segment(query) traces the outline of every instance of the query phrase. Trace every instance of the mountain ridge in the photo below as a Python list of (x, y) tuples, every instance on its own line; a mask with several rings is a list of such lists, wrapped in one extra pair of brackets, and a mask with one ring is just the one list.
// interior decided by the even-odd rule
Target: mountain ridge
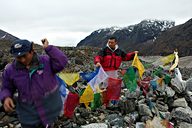
[(117, 37), (119, 43), (123, 44), (122, 47), (126, 47), (128, 44), (141, 43), (147, 41), (151, 39), (154, 39), (159, 33), (172, 27), (175, 25), (175, 22), (166, 20), (161, 21), (159, 20), (144, 20), (137, 24), (124, 27), (115, 27), (105, 28), (99, 29), (93, 32), (77, 44), (77, 47), (86, 46), (91, 46), (104, 47), (108, 38), (108, 37), (113, 36)]
[[(119, 43), (120, 48), (128, 52), (138, 50), (140, 55), (145, 55), (149, 56), (156, 55), (167, 55), (171, 53), (177, 48), (179, 52), (179, 56), (188, 56), (192, 55), (192, 46), (191, 48), (192, 40), (192, 19), (190, 19), (190, 20), (183, 24), (182, 24), (175, 26), (175, 22), (171, 21), (163, 20), (165, 21), (153, 20), (144, 20), (137, 24), (128, 26), (126, 27), (113, 27), (101, 29), (94, 31), (89, 35), (83, 39), (84, 43), (78, 43), (77, 48), (82, 47), (93, 47), (89, 49), (91, 49), (94, 47), (100, 48), (105, 46), (107, 41), (108, 37), (113, 35), (118, 37)], [(11, 44), (14, 40), (19, 39), (19, 38), (12, 35), (0, 29), (0, 46), (1, 44), (0, 51), (0, 55), (3, 54), (9, 54), (9, 49)], [(36, 45), (40, 52), (42, 50), (40, 46), (36, 44)]]
[(166, 20), (161, 21), (159, 20), (144, 20), (137, 24), (128, 26), (123, 28), (113, 27), (109, 28), (99, 29), (93, 32), (82, 40), (77, 44), (77, 47), (88, 46), (97, 47), (101, 48), (105, 46), (107, 42), (108, 37), (113, 36), (117, 37), (120, 48), (128, 52), (129, 51), (135, 51), (135, 50), (139, 51), (140, 55), (149, 55), (147, 56), (156, 55), (166, 55), (172, 53), (177, 48), (179, 52), (179, 56), (188, 56), (192, 55), (192, 23), (192, 19), (189, 19), (188, 21), (183, 24), (177, 25), (175, 27), (175, 22)]

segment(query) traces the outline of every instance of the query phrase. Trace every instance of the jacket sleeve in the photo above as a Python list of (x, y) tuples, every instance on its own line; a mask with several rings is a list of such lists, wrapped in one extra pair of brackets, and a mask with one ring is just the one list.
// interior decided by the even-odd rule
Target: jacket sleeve
[(2, 86), (0, 90), (0, 99), (2, 102), (5, 98), (9, 97), (13, 97), (13, 95), (16, 89), (15, 88), (13, 84), (13, 82), (10, 77), (10, 73), (9, 73), (8, 69), (5, 69), (2, 75)]
[(133, 60), (135, 55), (135, 52), (130, 52), (126, 54), (124, 58), (123, 56), (123, 61), (126, 61)]
[(50, 61), (51, 67), (54, 73), (57, 73), (64, 69), (64, 68), (66, 65), (68, 61), (67, 56), (61, 51), (56, 47), (51, 45), (49, 45), (45, 50), (46, 54), (50, 57)]
[(98, 54), (98, 56), (97, 54), (94, 58), (94, 64), (99, 63), (97, 62), (101, 63), (103, 60), (103, 50), (100, 50)]

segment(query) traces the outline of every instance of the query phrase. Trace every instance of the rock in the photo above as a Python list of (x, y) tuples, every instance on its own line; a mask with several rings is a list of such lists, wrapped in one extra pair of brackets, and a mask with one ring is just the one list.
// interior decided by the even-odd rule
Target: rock
[(129, 124), (132, 120), (131, 119), (129, 116), (125, 116), (124, 119), (125, 122)]
[(90, 118), (88, 122), (91, 123), (96, 123), (98, 119), (96, 118), (98, 117), (92, 117), (94, 118)]
[(191, 120), (192, 116), (192, 112), (190, 108), (185, 108), (179, 107), (175, 109), (171, 112), (172, 119), (173, 118), (175, 118), (177, 120), (184, 121), (185, 122), (192, 123), (192, 118)]
[(172, 106), (175, 107), (181, 107), (186, 108), (188, 105), (185, 99), (186, 98), (181, 98), (177, 99), (174, 101)]
[(172, 105), (174, 101), (174, 97), (167, 97), (166, 101), (167, 99), (167, 104), (170, 110), (171, 109), (173, 108)]
[(0, 120), (2, 120), (2, 119), (6, 114), (4, 112), (0, 112)]
[(138, 104), (144, 104), (145, 103), (145, 99), (142, 99), (138, 101)]
[(138, 100), (145, 99), (145, 96), (141, 95), (140, 95), (138, 99)]
[(76, 118), (80, 118), (81, 117), (80, 113), (76, 112), (75, 115)]
[(188, 91), (192, 91), (192, 77), (190, 78), (186, 81), (186, 90)]
[(178, 124), (178, 128), (192, 128), (192, 124), (190, 124), (185, 122), (181, 122)]
[(62, 125), (62, 128), (73, 128), (73, 127), (78, 125), (70, 123), (66, 125)]
[(139, 104), (139, 115), (144, 116), (148, 116), (152, 117), (153, 116), (151, 112), (151, 111), (147, 105), (143, 104)]
[(164, 119), (170, 120), (171, 118), (171, 113), (169, 112), (163, 112), (159, 111), (160, 114), (163, 118)]
[(128, 99), (125, 101), (121, 100), (119, 103), (119, 107), (121, 111), (123, 114), (127, 114), (131, 112), (135, 111), (136, 103), (135, 104), (135, 99)]
[(102, 122), (105, 118), (105, 116), (102, 112), (101, 115), (100, 114), (99, 118)]
[(192, 110), (192, 102), (191, 103), (190, 101), (189, 106)]
[(136, 128), (145, 128), (145, 123), (141, 122), (137, 122), (136, 124)]
[(111, 114), (107, 116), (106, 121), (109, 125), (110, 126), (112, 126), (123, 127), (124, 123), (123, 122), (123, 118), (116, 114)]
[(129, 90), (127, 89), (123, 89), (125, 97), (129, 99), (137, 99), (139, 97), (140, 93), (140, 89), (138, 88), (133, 92), (129, 92)]
[(0, 58), (3, 58), (4, 54), (1, 50), (0, 53)]
[(136, 122), (136, 121), (139, 117), (139, 113), (136, 111), (129, 114), (129, 115), (134, 122)]
[(140, 120), (140, 121), (145, 122), (148, 120), (149, 120), (153, 119), (149, 116), (142, 116)]
[(82, 125), (83, 125), (87, 124), (86, 120), (82, 118), (77, 118), (76, 123), (81, 126)]
[(177, 93), (181, 93), (185, 91), (186, 85), (186, 81), (182, 81), (182, 80), (176, 77), (172, 79), (171, 78), (171, 82), (173, 90), (177, 92)]
[(81, 117), (86, 119), (89, 118), (89, 117), (91, 113), (91, 111), (85, 108), (81, 107), (79, 109), (78, 107), (76, 111), (80, 114)]
[(186, 93), (185, 98), (187, 101), (190, 108), (192, 109), (192, 77), (186, 81)]
[(173, 97), (175, 95), (175, 91), (170, 87), (166, 86), (165, 89), (165, 91), (167, 95), (167, 97)]
[(15, 128), (21, 128), (21, 124), (17, 124), (16, 126), (15, 124)]
[(80, 59), (76, 58), (75, 60), (75, 64), (80, 65), (84, 65), (83, 61)]
[(156, 104), (157, 109), (160, 111), (167, 112), (168, 110), (168, 105), (163, 103), (164, 102), (157, 101)]
[(118, 114), (109, 114), (108, 116), (107, 114), (106, 121), (109, 122), (119, 117)]
[(131, 124), (135, 123), (139, 116), (138, 112), (134, 111), (136, 112), (130, 113), (124, 117), (124, 121), (129, 124)]
[(66, 127), (72, 126), (72, 122), (71, 124), (70, 120), (68, 120), (64, 119), (66, 120), (62, 119), (55, 123), (55, 126)]
[(82, 126), (80, 127), (82, 128), (108, 128), (108, 126), (104, 123), (93, 123), (88, 125)]
[(134, 120), (129, 116), (125, 116), (124, 119), (124, 124), (127, 124), (128, 127), (131, 128), (133, 127), (134, 128), (135, 123), (134, 125)]

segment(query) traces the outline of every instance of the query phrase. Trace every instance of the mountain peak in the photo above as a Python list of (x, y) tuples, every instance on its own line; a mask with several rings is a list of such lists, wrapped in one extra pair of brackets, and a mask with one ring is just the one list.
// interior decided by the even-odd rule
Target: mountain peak
[(150, 19), (146, 19), (142, 21), (137, 25), (139, 25), (144, 28), (155, 27), (156, 26), (160, 28), (162, 32), (163, 31), (166, 30), (175, 26), (175, 22), (174, 21), (164, 20)]
[(102, 28), (95, 31), (92, 33), (98, 33), (107, 32), (111, 34), (113, 34), (115, 31), (123, 29), (121, 27), (113, 26), (114, 27), (106, 28)]
[[(121, 43), (124, 42), (133, 44), (134, 43), (140, 43), (144, 42), (148, 40), (152, 40), (158, 36), (161, 32), (170, 28), (174, 26), (175, 24), (175, 22), (166, 20), (156, 20), (146, 19), (137, 24), (128, 26), (126, 27), (120, 27), (114, 26), (109, 28), (105, 28), (99, 29), (93, 32), (88, 36), (84, 39), (80, 41), (77, 45), (78, 47), (81, 46), (92, 46), (101, 47), (105, 46), (107, 40), (109, 36), (113, 36), (117, 37), (119, 42)], [(123, 47), (125, 46), (123, 45), (122, 45)]]

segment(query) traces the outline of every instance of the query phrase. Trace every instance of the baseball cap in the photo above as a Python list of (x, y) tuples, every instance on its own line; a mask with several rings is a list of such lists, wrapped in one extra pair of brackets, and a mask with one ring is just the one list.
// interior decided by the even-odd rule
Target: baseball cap
[(21, 39), (17, 39), (19, 40), (14, 41), (12, 45), (11, 46), (10, 52), (13, 56), (18, 57), (16, 56), (21, 56), (25, 54), (30, 51), (31, 51), (32, 47), (32, 42), (29, 41), (24, 39), (25, 40)]

